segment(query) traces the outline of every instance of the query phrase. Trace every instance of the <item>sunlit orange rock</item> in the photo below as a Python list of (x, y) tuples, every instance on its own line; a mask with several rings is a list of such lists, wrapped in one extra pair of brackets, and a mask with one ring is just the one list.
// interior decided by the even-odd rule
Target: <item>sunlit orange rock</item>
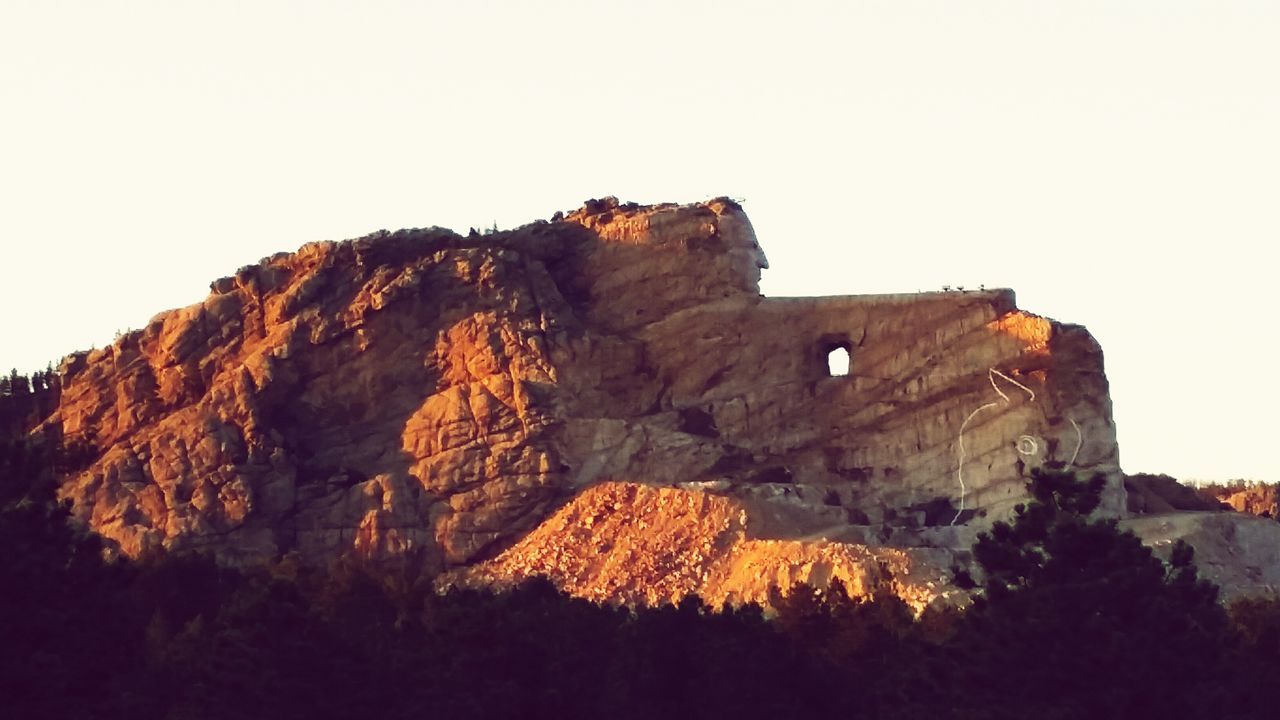
[[(106, 349), (71, 356), (62, 364), (62, 405), (49, 420), (93, 452), (60, 486), (78, 517), (133, 556), (154, 549), (208, 549), (228, 562), (251, 562), (293, 550), (315, 561), (352, 551), (371, 558), (410, 556), (453, 577), (511, 576), (539, 566), (589, 597), (654, 600), (695, 589), (714, 601), (759, 598), (770, 582), (838, 576), (855, 586), (892, 565), (894, 577), (926, 577), (964, 554), (974, 534), (1025, 500), (1029, 470), (1052, 459), (1109, 477), (1103, 512), (1118, 515), (1125, 506), (1101, 350), (1084, 329), (1021, 312), (1010, 290), (816, 298), (764, 298), (757, 289), (765, 258), (742, 208), (730, 200), (641, 207), (606, 198), (562, 217), (506, 232), (465, 237), (437, 228), (378, 233), (352, 241), (313, 243), (217, 279), (203, 304), (165, 313)], [(550, 561), (551, 549), (606, 526), (615, 539), (605, 567), (570, 550)], [(848, 376), (828, 377), (827, 354), (840, 347), (852, 355)], [(595, 498), (629, 492), (625, 515), (612, 516)], [(584, 503), (600, 516), (555, 520)]]
[(594, 601), (639, 604), (675, 603), (688, 594), (695, 594), (714, 607), (752, 602), (768, 606), (776, 593), (801, 583), (824, 589), (837, 579), (856, 597), (881, 589), (899, 595), (918, 611), (958, 594), (947, 571), (956, 558), (946, 549), (914, 547), (893, 548), (852, 541), (848, 530), (830, 528), (841, 539), (830, 539), (819, 532), (797, 537), (764, 537), (777, 531), (756, 521), (757, 503), (702, 487), (655, 487), (643, 484), (606, 482), (590, 487), (497, 558), (445, 574), (439, 584), (508, 587), (535, 576), (549, 577), (568, 593)]

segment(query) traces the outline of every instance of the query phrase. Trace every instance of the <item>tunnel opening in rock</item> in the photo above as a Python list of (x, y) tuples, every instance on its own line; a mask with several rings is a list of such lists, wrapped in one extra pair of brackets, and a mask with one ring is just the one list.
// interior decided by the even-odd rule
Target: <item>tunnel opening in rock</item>
[(831, 377), (838, 377), (850, 375), (852, 357), (852, 345), (846, 336), (823, 336), (819, 342), (819, 353), (825, 364), (826, 374)]
[(828, 374), (833, 377), (849, 375), (850, 366), (850, 353), (846, 348), (838, 347), (828, 352), (827, 356)]
[(829, 377), (841, 377), (850, 375), (852, 364), (852, 355), (853, 345), (846, 333), (832, 333), (820, 336), (816, 344), (815, 359), (821, 362), (822, 366), (821, 373)]

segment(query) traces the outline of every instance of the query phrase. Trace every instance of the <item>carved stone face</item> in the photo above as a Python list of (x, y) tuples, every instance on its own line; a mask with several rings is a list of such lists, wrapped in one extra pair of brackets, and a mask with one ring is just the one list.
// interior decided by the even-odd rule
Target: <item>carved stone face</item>
[(746, 279), (749, 285), (758, 290), (760, 271), (769, 267), (768, 261), (758, 241), (749, 220), (739, 207), (722, 202), (714, 202), (709, 206), (717, 215), (717, 231), (727, 250), (731, 264), (731, 270), (735, 275)]

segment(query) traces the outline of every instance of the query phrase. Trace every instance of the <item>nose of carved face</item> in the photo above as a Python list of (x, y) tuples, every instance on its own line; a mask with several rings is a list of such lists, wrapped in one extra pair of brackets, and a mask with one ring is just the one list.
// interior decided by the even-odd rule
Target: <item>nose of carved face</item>
[(768, 269), (769, 265), (768, 260), (758, 242), (753, 242), (753, 251), (752, 256), (758, 269)]
[(769, 263), (759, 245), (752, 239), (748, 238), (748, 241), (737, 247), (732, 251), (733, 265), (736, 273), (745, 278), (748, 283), (754, 286), (758, 286), (762, 270), (769, 268)]

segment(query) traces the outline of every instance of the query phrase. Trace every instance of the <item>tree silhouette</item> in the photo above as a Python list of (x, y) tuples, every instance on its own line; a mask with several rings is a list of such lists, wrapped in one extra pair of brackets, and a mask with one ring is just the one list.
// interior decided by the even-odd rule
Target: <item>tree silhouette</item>
[(987, 707), (1009, 706), (1017, 710), (1009, 717), (1040, 713), (1055, 717), (1125, 716), (1218, 717), (1229, 704), (1222, 675), (1229, 636), (1225, 612), (1217, 603), (1217, 587), (1197, 578), (1191, 547), (1180, 541), (1172, 550), (1170, 562), (1162, 562), (1130, 532), (1121, 530), (1115, 519), (1090, 519), (1106, 479), (1099, 475), (1083, 483), (1059, 466), (1032, 471), (1032, 504), (1017, 508), (1013, 522), (997, 522), (989, 533), (981, 533), (973, 552), (986, 577), (984, 590), (968, 617), (959, 642), (963, 661), (1000, 680), (999, 693), (974, 692), (973, 698)]

